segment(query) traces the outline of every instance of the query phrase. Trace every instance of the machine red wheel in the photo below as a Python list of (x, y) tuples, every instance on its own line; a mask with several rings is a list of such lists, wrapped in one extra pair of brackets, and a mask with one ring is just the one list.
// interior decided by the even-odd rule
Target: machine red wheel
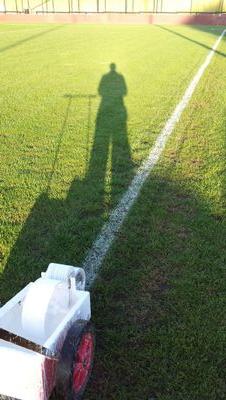
[(93, 360), (94, 354), (94, 337), (91, 332), (87, 332), (83, 334), (83, 335), (79, 344), (75, 358), (75, 362), (73, 372), (73, 390), (75, 394), (80, 392), (86, 384), (89, 378), (92, 367)]
[(58, 400), (62, 399), (65, 400), (80, 400), (83, 394), (91, 374), (94, 356), (95, 338), (93, 326), (90, 322), (84, 321), (77, 321), (71, 328), (64, 343), (60, 359), (57, 373), (56, 390)]

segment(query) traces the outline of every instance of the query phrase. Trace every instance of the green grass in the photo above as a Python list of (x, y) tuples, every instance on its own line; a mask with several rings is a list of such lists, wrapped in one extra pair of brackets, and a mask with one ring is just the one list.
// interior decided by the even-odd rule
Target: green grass
[[(222, 28), (170, 27), (166, 29), (150, 26), (11, 26), (0, 26), (1, 43), (0, 88), (1, 110), (0, 158), (1, 212), (0, 250), (1, 266), (0, 286), (1, 299), (5, 301), (29, 281), (36, 278), (51, 261), (73, 264), (80, 264), (108, 215), (128, 186), (139, 165), (147, 155), (161, 129)], [(93, 317), (97, 331), (97, 350), (93, 378), (85, 396), (86, 400), (103, 399), (147, 399), (152, 397), (163, 400), (196, 399), (224, 399), (226, 395), (225, 366), (225, 297), (226, 293), (225, 266), (225, 119), (226, 81), (225, 62), (226, 46), (225, 38), (177, 128), (160, 162), (153, 172), (131, 212), (106, 260), (92, 293)], [(115, 62), (127, 85), (128, 95), (109, 112), (100, 103), (97, 90), (101, 77), (108, 71), (110, 62)]]

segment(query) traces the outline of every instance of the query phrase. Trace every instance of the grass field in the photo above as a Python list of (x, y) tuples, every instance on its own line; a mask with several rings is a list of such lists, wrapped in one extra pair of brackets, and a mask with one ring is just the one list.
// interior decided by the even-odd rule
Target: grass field
[[(52, 261), (71, 264), (81, 264), (87, 252), (109, 214), (127, 188), (138, 167), (148, 154), (153, 143), (222, 29), (215, 27), (100, 26), (38, 25), (32, 26), (0, 25), (1, 80), (0, 157), (1, 212), (0, 241), (0, 295), (3, 302), (40, 273)], [(226, 41), (225, 37), (175, 131), (159, 164), (154, 170), (125, 223), (106, 260), (92, 292), (93, 318), (97, 332), (97, 350), (93, 376), (84, 400), (104, 399), (213, 400), (226, 399), (226, 341), (225, 318), (226, 295), (225, 196), (226, 71), (225, 67)], [(115, 63), (118, 71), (116, 95), (112, 85), (115, 81), (109, 71), (110, 63)]]

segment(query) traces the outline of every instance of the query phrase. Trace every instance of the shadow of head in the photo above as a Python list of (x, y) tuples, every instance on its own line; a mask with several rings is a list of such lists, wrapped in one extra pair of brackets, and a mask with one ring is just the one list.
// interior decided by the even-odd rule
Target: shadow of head
[(125, 80), (122, 74), (117, 73), (117, 67), (115, 63), (111, 63), (109, 67), (110, 71), (104, 75), (101, 79), (98, 90), (99, 95), (102, 97), (103, 101), (116, 101), (121, 100), (122, 102), (123, 97), (127, 95), (127, 88)]
[(115, 72), (116, 70), (116, 64), (115, 63), (111, 63), (110, 66), (110, 70), (111, 72)]

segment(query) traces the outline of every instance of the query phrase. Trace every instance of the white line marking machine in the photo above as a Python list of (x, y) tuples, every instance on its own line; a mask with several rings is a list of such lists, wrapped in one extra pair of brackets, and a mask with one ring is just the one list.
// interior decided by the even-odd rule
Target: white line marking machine
[(81, 268), (51, 263), (46, 272), (41, 274), (41, 278), (29, 284), (8, 302), (0, 308), (0, 399), (33, 400), (47, 400), (54, 393), (57, 400), (80, 400), (84, 391), (91, 373), (94, 355), (94, 331), (91, 321), (90, 293), (85, 290), (85, 271)]

